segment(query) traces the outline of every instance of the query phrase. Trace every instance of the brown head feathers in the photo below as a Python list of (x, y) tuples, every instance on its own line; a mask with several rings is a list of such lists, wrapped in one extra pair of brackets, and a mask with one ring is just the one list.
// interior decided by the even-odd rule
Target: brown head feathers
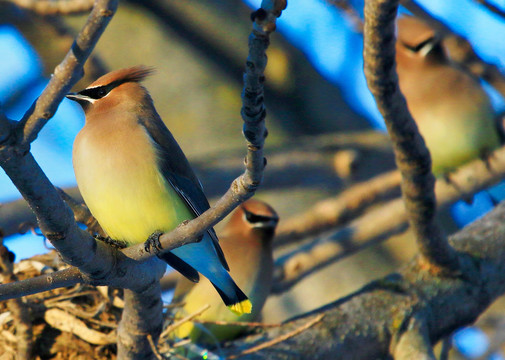
[(149, 75), (154, 72), (153, 68), (140, 65), (138, 66), (122, 69), (111, 72), (101, 77), (91, 84), (85, 89), (77, 93), (71, 93), (66, 95), (68, 99), (78, 102), (86, 112), (89, 108), (89, 105), (94, 103), (96, 101), (105, 97), (114, 89), (125, 83), (139, 83)]
[(117, 86), (123, 83), (130, 82), (139, 82), (143, 81), (146, 77), (150, 75), (154, 72), (154, 68), (142, 65), (138, 65), (133, 67), (121, 69), (107, 73), (88, 86), (88, 88), (103, 86), (108, 86), (113, 84), (117, 84)]

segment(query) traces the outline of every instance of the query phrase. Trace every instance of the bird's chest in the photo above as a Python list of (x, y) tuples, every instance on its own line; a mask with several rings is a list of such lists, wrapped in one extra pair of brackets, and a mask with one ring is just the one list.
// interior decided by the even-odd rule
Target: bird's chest
[(171, 229), (188, 217), (184, 212), (184, 206), (175, 192), (167, 183), (158, 168), (156, 150), (149, 136), (142, 126), (127, 128), (98, 129), (93, 127), (85, 128), (79, 134), (74, 144), (73, 159), (77, 183), (84, 199), (90, 210), (110, 237), (132, 243), (144, 242), (150, 234), (156, 230), (166, 231)]

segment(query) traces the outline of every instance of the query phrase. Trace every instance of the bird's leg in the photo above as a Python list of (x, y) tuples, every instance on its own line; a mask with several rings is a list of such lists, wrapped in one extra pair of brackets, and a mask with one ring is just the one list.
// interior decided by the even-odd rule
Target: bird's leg
[(94, 238), (103, 242), (109, 245), (118, 249), (123, 249), (127, 247), (126, 243), (123, 241), (113, 239), (107, 236), (108, 237), (104, 237), (100, 235), (95, 235)]
[(145, 248), (145, 251), (150, 253), (152, 248), (153, 251), (154, 249), (155, 254), (157, 254), (163, 249), (161, 245), (160, 238), (160, 236), (164, 233), (161, 231), (157, 230), (151, 234), (148, 238), (144, 244)]

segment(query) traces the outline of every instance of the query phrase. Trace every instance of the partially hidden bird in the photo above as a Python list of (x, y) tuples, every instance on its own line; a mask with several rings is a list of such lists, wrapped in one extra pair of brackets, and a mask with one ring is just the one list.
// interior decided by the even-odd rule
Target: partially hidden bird
[(494, 119), (495, 115), (489, 98), (477, 79), (466, 73), (451, 62), (443, 46), (442, 37), (427, 24), (418, 18), (405, 15), (397, 20), (396, 61), (400, 88), (406, 99), (408, 107), (431, 153), (433, 173), (437, 176), (444, 175), (470, 160), (483, 156), (498, 147), (500, 143), (498, 128)]
[[(110, 238), (127, 246), (144, 242), (157, 232), (168, 232), (186, 220), (195, 218), (210, 207), (201, 185), (180, 147), (158, 114), (147, 90), (139, 83), (154, 71), (142, 65), (111, 72), (101, 77), (79, 93), (69, 93), (66, 97), (79, 103), (85, 112), (85, 124), (76, 137), (73, 148), (73, 165), (78, 186), (86, 205)], [(201, 241), (185, 245), (159, 254), (168, 264), (192, 281), (199, 282), (199, 273), (208, 278), (228, 308), (239, 314), (251, 312), (251, 302), (229, 275), (228, 266), (214, 230), (210, 229), (203, 236)]]
[(253, 311), (249, 314), (238, 315), (226, 310), (219, 298), (212, 290), (212, 284), (204, 278), (197, 284), (181, 277), (177, 284), (172, 302), (175, 306), (178, 302), (184, 305), (174, 314), (177, 319), (194, 313), (209, 303), (210, 308), (201, 314), (197, 319), (207, 323), (186, 322), (174, 331), (174, 335), (180, 338), (190, 337), (193, 342), (204, 344), (212, 344), (217, 341), (229, 340), (236, 337), (248, 327), (211, 322), (249, 322), (258, 320), (263, 306), (271, 290), (273, 266), (272, 245), (275, 229), (279, 219), (274, 209), (263, 201), (250, 199), (239, 206), (232, 214), (229, 221), (220, 233), (220, 243), (230, 266), (231, 274), (241, 288), (248, 293), (253, 306)]

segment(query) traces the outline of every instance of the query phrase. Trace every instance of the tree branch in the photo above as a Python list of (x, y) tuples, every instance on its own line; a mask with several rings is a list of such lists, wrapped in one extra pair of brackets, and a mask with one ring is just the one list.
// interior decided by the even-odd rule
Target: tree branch
[(494, 14), (498, 15), (499, 16), (503, 19), (505, 19), (505, 13), (502, 9), (497, 6), (493, 5), (493, 4), (486, 0), (473, 0), (476, 2), (480, 4)]
[(350, 220), (360, 214), (364, 209), (372, 204), (377, 202), (386, 197), (399, 187), (401, 180), (401, 174), (396, 170), (383, 174), (381, 174), (369, 180), (357, 184), (345, 190), (334, 198), (326, 199), (317, 203), (305, 212), (291, 217), (286, 220), (281, 221), (276, 231), (274, 246), (281, 246), (329, 230)]
[(368, 85), (383, 116), (393, 144), (397, 165), (402, 175), (402, 192), (405, 203), (410, 225), (415, 234), (420, 252), (428, 263), (448, 270), (457, 270), (459, 266), (457, 255), (449, 245), (439, 226), (435, 223), (436, 202), (434, 190), (435, 179), (431, 171), (431, 160), (429, 152), (413, 118), (409, 113), (405, 99), (400, 91), (395, 66), (395, 19), (398, 5), (398, 1), (385, 0), (375, 1), (365, 1), (364, 54), (364, 67)]
[(148, 335), (151, 335), (153, 341), (156, 345), (161, 332), (163, 323), (162, 310), (161, 291), (159, 282), (156, 281), (148, 285), (146, 283), (146, 289), (140, 292), (134, 292), (126, 289), (124, 293), (125, 306), (118, 330), (118, 351), (117, 353), (118, 359), (149, 359), (153, 354), (151, 346), (148, 339)]
[(38, 133), (54, 114), (63, 98), (70, 90), (73, 85), (82, 77), (84, 64), (115, 12), (118, 4), (118, 0), (96, 0), (94, 7), (86, 23), (74, 42), (71, 49), (67, 54), (64, 60), (56, 67), (53, 75), (49, 83), (40, 96), (25, 115), (18, 126), (18, 142), (26, 148), (37, 137)]

